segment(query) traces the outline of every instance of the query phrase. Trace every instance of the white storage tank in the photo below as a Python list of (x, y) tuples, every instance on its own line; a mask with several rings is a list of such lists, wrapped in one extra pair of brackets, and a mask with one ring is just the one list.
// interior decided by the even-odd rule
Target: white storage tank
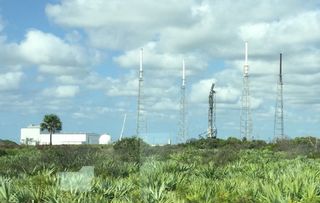
[(111, 136), (107, 134), (102, 134), (99, 139), (99, 144), (110, 144), (112, 141)]

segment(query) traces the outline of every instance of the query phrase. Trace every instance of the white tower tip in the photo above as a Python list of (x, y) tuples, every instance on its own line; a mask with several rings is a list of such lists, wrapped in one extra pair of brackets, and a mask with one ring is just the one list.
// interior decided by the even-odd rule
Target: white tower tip
[(248, 76), (249, 72), (248, 57), (248, 42), (245, 42), (245, 56), (244, 71), (244, 76)]
[(139, 78), (142, 79), (143, 77), (143, 48), (141, 48), (140, 51), (140, 63)]
[(185, 86), (185, 62), (183, 58), (182, 63), (182, 86)]
[(248, 65), (248, 42), (245, 42), (245, 65)]

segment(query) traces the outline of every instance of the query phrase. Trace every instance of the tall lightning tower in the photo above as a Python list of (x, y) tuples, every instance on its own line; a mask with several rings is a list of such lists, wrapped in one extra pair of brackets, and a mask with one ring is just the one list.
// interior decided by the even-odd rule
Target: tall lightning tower
[(280, 65), (279, 76), (277, 86), (277, 94), (275, 111), (275, 115), (274, 132), (274, 138), (277, 139), (285, 139), (284, 128), (284, 122), (283, 107), (284, 109), (283, 100), (283, 86), (282, 67), (282, 53), (280, 53)]
[(245, 61), (243, 71), (243, 87), (241, 101), (241, 107), (240, 124), (240, 128), (241, 138), (245, 138), (249, 140), (253, 139), (252, 134), (252, 120), (250, 102), (250, 94), (249, 75), (248, 55), (248, 44), (249, 43), (245, 42)]
[(187, 122), (186, 120), (187, 118), (186, 113), (187, 115), (186, 108), (186, 94), (185, 96), (186, 86), (185, 69), (185, 62), (183, 59), (182, 64), (182, 81), (181, 88), (180, 109), (180, 124), (179, 135), (180, 141), (185, 142), (187, 138)]
[(216, 119), (216, 93), (214, 89), (215, 85), (214, 82), (211, 87), (210, 93), (209, 96), (209, 102), (208, 119), (208, 138), (216, 138), (217, 136)]
[(143, 91), (143, 85), (144, 81), (143, 74), (143, 48), (141, 48), (140, 53), (140, 59), (139, 78), (138, 95), (137, 114), (137, 124), (136, 133), (138, 137), (141, 137), (142, 134), (146, 133), (146, 119), (144, 102)]

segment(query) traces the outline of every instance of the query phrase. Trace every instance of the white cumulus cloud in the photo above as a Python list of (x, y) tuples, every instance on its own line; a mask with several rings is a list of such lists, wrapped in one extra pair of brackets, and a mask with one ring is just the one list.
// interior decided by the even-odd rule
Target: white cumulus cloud
[(86, 63), (85, 51), (80, 47), (75, 45), (71, 45), (66, 43), (61, 39), (54, 35), (50, 33), (45, 33), (39, 30), (30, 30), (26, 35), (25, 40), (21, 42), (20, 47), (21, 53), (26, 59), (28, 61), (35, 64), (50, 65), (57, 65), (55, 66), (64, 65), (82, 65)]
[(63, 98), (72, 98), (76, 96), (79, 92), (80, 90), (79, 86), (71, 85), (62, 85), (60, 86), (55, 87), (51, 88), (48, 88), (43, 91), (43, 95), (48, 96), (46, 97)]
[(6, 72), (8, 73), (0, 74), (0, 89), (1, 91), (14, 90), (19, 88), (20, 84), (21, 81), (24, 74), (21, 72)]

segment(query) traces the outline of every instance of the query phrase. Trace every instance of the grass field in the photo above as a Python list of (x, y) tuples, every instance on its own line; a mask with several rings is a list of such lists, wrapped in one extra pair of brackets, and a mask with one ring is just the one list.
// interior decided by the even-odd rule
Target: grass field
[[(247, 142), (231, 138), (227, 140), (195, 140), (182, 145), (169, 145), (160, 147), (151, 147), (135, 138), (128, 138), (113, 145), (95, 146), (64, 146), (12, 147), (0, 146), (0, 202), (133, 202), (211, 202), (259, 202), (263, 203), (298, 202), (310, 203), (315, 202), (320, 202), (320, 163), (319, 154), (314, 138), (297, 138), (293, 140), (280, 141), (274, 144), (268, 144), (262, 141)], [(74, 172), (78, 171), (84, 166), (94, 166), (94, 176), (88, 191), (79, 191), (76, 186), (68, 190), (62, 190), (58, 174), (65, 171)]]

